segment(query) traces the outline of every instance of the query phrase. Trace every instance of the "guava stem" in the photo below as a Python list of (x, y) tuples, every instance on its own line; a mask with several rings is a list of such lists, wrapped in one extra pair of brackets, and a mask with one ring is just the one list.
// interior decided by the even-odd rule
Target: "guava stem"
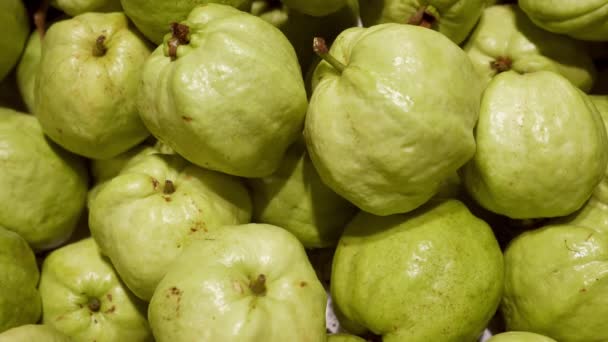
[(427, 5), (425, 5), (420, 7), (416, 13), (410, 17), (407, 23), (411, 25), (415, 25), (427, 28), (431, 28), (436, 19), (432, 14), (428, 13), (427, 9)]
[(93, 49), (93, 53), (92, 51), (93, 56), (100, 57), (105, 55), (107, 51), (107, 49), (104, 43), (105, 43), (106, 37), (105, 35), (100, 35), (96, 40)]
[(167, 195), (173, 194), (175, 192), (175, 188), (174, 183), (170, 180), (165, 180), (164, 188), (163, 189), (163, 193)]
[(504, 57), (500, 56), (490, 63), (492, 69), (496, 70), (498, 74), (499, 73), (504, 72), (510, 70), (512, 66), (512, 60), (508, 57)]
[(33, 15), (33, 20), (35, 27), (38, 32), (41, 39), (44, 37), (46, 30), (46, 17), (48, 10), (49, 4), (49, 0), (43, 0), (39, 8)]
[(340, 73), (344, 72), (345, 66), (342, 62), (337, 60), (334, 56), (330, 54), (326, 43), (324, 39), (320, 37), (315, 37), (313, 40), (313, 49), (315, 53), (334, 68)]
[(175, 22), (171, 24), (172, 37), (168, 41), (169, 52), (169, 56), (173, 62), (177, 57), (177, 49), (180, 45), (184, 45), (189, 43), (189, 37), (188, 39), (189, 31), (189, 26)]
[(251, 282), (250, 287), (251, 291), (255, 294), (261, 296), (265, 295), (266, 291), (266, 287), (265, 282), (266, 282), (266, 278), (264, 274), (260, 274), (256, 279)]
[(88, 308), (93, 312), (97, 312), (99, 311), (101, 307), (101, 303), (98, 298), (89, 298), (88, 303)]

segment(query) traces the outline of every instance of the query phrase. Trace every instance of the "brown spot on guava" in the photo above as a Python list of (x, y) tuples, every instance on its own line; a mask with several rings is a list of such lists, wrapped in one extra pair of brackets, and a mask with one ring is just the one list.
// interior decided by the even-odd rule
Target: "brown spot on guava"
[(159, 185), (159, 181), (155, 178), (152, 178), (152, 182), (153, 188), (156, 190), (157, 189)]
[(583, 288), (578, 291), (581, 293), (585, 292), (588, 290), (585, 288)]
[(493, 69), (498, 73), (504, 72), (510, 70), (512, 66), (512, 60), (508, 57), (500, 56), (495, 59), (495, 60), (490, 62), (490, 65), (492, 69)]
[(306, 281), (301, 281), (299, 284), (300, 287), (304, 287), (308, 285)]
[(165, 196), (163, 196), (163, 199), (167, 202), (171, 202), (171, 197)]
[(115, 305), (111, 305), (113, 306), (104, 312), (109, 313), (113, 313), (115, 310), (116, 309)]
[(182, 120), (186, 122), (190, 122), (194, 119), (192, 117), (186, 116), (181, 116)]
[(109, 302), (110, 301), (111, 302), (113, 298), (112, 295), (113, 294), (108, 293), (106, 296)]

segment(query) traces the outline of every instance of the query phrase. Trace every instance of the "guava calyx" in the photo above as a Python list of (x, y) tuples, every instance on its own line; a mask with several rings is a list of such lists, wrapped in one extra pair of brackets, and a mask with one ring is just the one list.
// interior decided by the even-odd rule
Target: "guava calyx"
[(498, 73), (508, 71), (511, 69), (513, 61), (508, 57), (500, 56), (495, 59), (495, 60), (490, 62), (490, 67)]
[(339, 61), (332, 55), (330, 53), (324, 38), (320, 37), (315, 37), (313, 40), (313, 49), (316, 54), (321, 58), (328, 63), (340, 73), (344, 72), (345, 65)]
[(259, 274), (257, 278), (256, 278), (251, 281), (249, 286), (251, 290), (255, 295), (260, 296), (264, 296), (266, 293), (266, 276), (263, 274)]
[(173, 194), (175, 191), (175, 187), (174, 183), (170, 180), (165, 180), (165, 183), (163, 189), (163, 193), (167, 195)]
[(33, 15), (33, 20), (36, 30), (37, 30), (40, 37), (41, 38), (43, 37), (46, 31), (46, 18), (48, 10), (49, 4), (49, 0), (43, 0), (39, 8)]
[(93, 312), (98, 312), (101, 308), (101, 303), (99, 299), (94, 297), (90, 297), (87, 304), (88, 308)]
[(105, 35), (101, 35), (97, 37), (97, 38), (94, 45), (92, 54), (96, 57), (101, 57), (105, 55), (107, 51), (107, 47), (105, 45), (106, 36)]
[(186, 25), (174, 22), (171, 26), (172, 37), (168, 41), (168, 47), (169, 49), (168, 54), (173, 62), (177, 57), (177, 48), (181, 45), (185, 45), (189, 43), (189, 27)]
[(407, 22), (407, 24), (419, 26), (430, 29), (435, 22), (437, 21), (437, 17), (432, 13), (435, 12), (431, 10), (428, 5), (424, 5), (419, 8), (417, 12), (412, 15)]

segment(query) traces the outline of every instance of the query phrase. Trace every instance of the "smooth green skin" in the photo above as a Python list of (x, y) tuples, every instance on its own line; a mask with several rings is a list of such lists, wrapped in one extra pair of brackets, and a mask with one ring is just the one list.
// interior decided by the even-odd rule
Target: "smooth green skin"
[(174, 62), (168, 57), (167, 36), (163, 45), (159, 46), (146, 62), (137, 105), (141, 116), (151, 133), (189, 161), (202, 167), (242, 177), (263, 177), (272, 174), (278, 167), (286, 150), (301, 134), (307, 103), (303, 80), (295, 52), (286, 37), (274, 26), (260, 18), (225, 5), (209, 4), (194, 9), (183, 24), (188, 25), (190, 43), (177, 47), (177, 58)]
[(88, 12), (117, 12), (122, 10), (120, 3), (120, 0), (51, 0), (51, 5), (58, 9), (59, 9), (71, 16), (76, 16)]
[(484, 208), (514, 219), (545, 218), (568, 215), (582, 207), (603, 177), (608, 161), (608, 141), (601, 116), (585, 94), (562, 76), (553, 72), (541, 71), (522, 75), (509, 71), (494, 77), (485, 92), (481, 104), (480, 115), (476, 130), (477, 151), (473, 159), (462, 169), (464, 184), (469, 194)]
[(0, 342), (34, 342), (32, 341), (41, 342), (72, 342), (72, 339), (48, 325), (34, 324), (27, 324), (16, 327), (6, 331), (0, 335)]
[(141, 144), (113, 158), (107, 159), (97, 159), (91, 160), (91, 175), (96, 185), (110, 180), (118, 175), (123, 168), (129, 164), (131, 160), (138, 160), (147, 155), (148, 155), (160, 152), (153, 147)]
[(589, 228), (572, 225), (550, 225), (542, 228), (525, 232), (512, 241), (505, 251), (505, 282), (504, 295), (501, 310), (506, 322), (507, 330), (529, 331), (541, 334), (562, 342), (598, 342), (608, 340), (608, 333), (605, 319), (608, 315), (608, 235), (600, 234)]
[(455, 199), (439, 202), (433, 201), (411, 213), (381, 217), (362, 212), (350, 222), (340, 240), (334, 256), (331, 284), (331, 292), (334, 303), (346, 318), (382, 336), (383, 342), (412, 341), (438, 341), (451, 342), (474, 341), (492, 317), (500, 302), (503, 284), (503, 262), (501, 250), (489, 226), (469, 212), (465, 205)]
[(565, 77), (582, 90), (588, 92), (592, 87), (597, 72), (592, 60), (584, 44), (569, 37), (552, 33), (539, 28), (529, 20), (525, 14), (515, 4), (494, 6), (485, 9), (478, 24), (463, 48), (467, 53), (486, 86), (499, 72), (490, 65), (499, 58), (509, 58), (512, 63), (511, 69), (519, 73), (528, 73), (543, 70), (556, 72)]
[(315, 248), (335, 246), (345, 226), (358, 210), (357, 208), (328, 188), (321, 180), (305, 150), (304, 141), (300, 141), (289, 148), (279, 169), (271, 176), (249, 180), (253, 202), (254, 213), (253, 218), (254, 222), (266, 223), (282, 227), (295, 235), (306, 248)]
[(518, 3), (521, 8), (530, 18), (534, 23), (545, 30), (561, 34), (565, 34), (581, 40), (600, 41), (608, 41), (608, 0), (520, 0)]
[(39, 124), (35, 117), (7, 109), (0, 109), (0, 190), (0, 225), (19, 234), (36, 250), (43, 250), (53, 248), (65, 241), (71, 234), (84, 207), (88, 183), (88, 177), (84, 161), (52, 143), (45, 137)]
[(41, 54), (41, 41), (40, 36), (37, 30), (34, 30), (30, 36), (27, 42), (22, 56), (17, 67), (16, 74), (17, 85), (20, 93), (27, 108), (30, 113), (33, 113), (35, 106), (35, 97), (34, 92), (36, 80), (39, 69)]
[(0, 70), (0, 81), (5, 78), (17, 63), (27, 40), (29, 32), (29, 22), (26, 10), (23, 4), (22, 0), (2, 0), (0, 3), (0, 43)]
[[(203, 235), (194, 235), (198, 230), (206, 232), (222, 226), (248, 223), (251, 219), (251, 199), (243, 183), (237, 178), (194, 166), (177, 155), (151, 154), (129, 164), (120, 174), (105, 184), (90, 202), (89, 215), (89, 224), (92, 235), (99, 244), (103, 253), (109, 257), (121, 278), (133, 293), (144, 300), (149, 301), (158, 283), (169, 269), (170, 265), (195, 238), (202, 238)], [(172, 181), (176, 191), (171, 194), (164, 193), (166, 180)], [(134, 255), (133, 251), (142, 247), (146, 247)]]
[(360, 10), (362, 22), (365, 27), (385, 23), (392, 23), (407, 24), (409, 19), (423, 6), (428, 6), (426, 11), (437, 19), (432, 23), (431, 29), (436, 30), (451, 39), (454, 43), (459, 44), (467, 37), (477, 22), (483, 10), (486, 5), (485, 0), (430, 0), (426, 1), (414, 0), (386, 0), (382, 1), (372, 0), (360, 0)]
[(558, 342), (548, 337), (533, 333), (527, 332), (507, 332), (492, 336), (487, 342)]
[(442, 182), (473, 156), (475, 149), (473, 130), (478, 114), (481, 91), (479, 79), (466, 54), (455, 44), (438, 32), (411, 25), (389, 23), (367, 28), (353, 28), (343, 31), (331, 47), (330, 54), (347, 66), (341, 74), (324, 60), (318, 65), (312, 79), (313, 92), (307, 114), (304, 133), (310, 157), (324, 182), (337, 193), (364, 210), (377, 215), (388, 215), (413, 210), (431, 198), (438, 190)]
[[(111, 342), (118, 341), (152, 341), (152, 335), (146, 317), (146, 304), (134, 297), (122, 283), (109, 261), (101, 255), (95, 242), (91, 237), (54, 250), (46, 258), (42, 266), (39, 289), (42, 299), (43, 313), (42, 322), (53, 327), (78, 342), (83, 341)], [(91, 298), (96, 298), (101, 304), (99, 311), (92, 310), (88, 303)]]
[(330, 334), (332, 335), (328, 335), (327, 342), (366, 342), (366, 340), (355, 335), (345, 334)]
[(286, 6), (299, 12), (307, 15), (314, 16), (318, 17), (327, 16), (339, 10), (347, 4), (348, 0), (281, 0)]
[(25, 240), (16, 233), (5, 229), (0, 225), (0, 333), (17, 326), (37, 322), (41, 313), (41, 307), (40, 296), (36, 288), (39, 278), (39, 274), (34, 253), (30, 248)]
[(313, 38), (319, 36), (324, 38), (328, 44), (332, 42), (340, 32), (347, 28), (357, 26), (358, 6), (356, 1), (350, 1), (340, 9), (326, 16), (318, 17), (303, 14), (284, 5), (277, 8), (269, 5), (267, 0), (258, 0), (253, 3), (251, 13), (258, 16), (271, 23), (282, 31), (289, 40), (295, 49), (302, 71), (306, 72), (313, 62), (315, 56), (312, 46)]
[[(53, 140), (66, 149), (89, 158), (104, 159), (114, 157), (143, 141), (149, 134), (138, 115), (135, 101), (144, 62), (151, 53), (147, 44), (129, 24), (128, 18), (121, 12), (112, 13), (88, 13), (54, 23), (47, 31), (43, 40), (39, 71), (35, 86), (35, 112), (46, 134)], [(96, 40), (102, 35), (106, 36), (105, 46), (107, 50), (105, 55), (97, 57), (93, 55)]]
[(252, 0), (174, 0), (170, 1), (162, 0), (120, 0), (120, 1), (125, 12), (133, 22), (138, 29), (150, 40), (156, 44), (161, 44), (165, 35), (170, 32), (170, 24), (174, 22), (180, 22), (186, 19), (191, 10), (199, 5), (203, 5), (209, 3), (215, 3), (222, 4), (234, 7), (247, 12), (250, 8)]
[[(238, 226), (227, 226), (204, 239), (194, 241), (173, 264), (171, 269), (160, 283), (150, 303), (148, 317), (157, 342), (174, 341), (282, 341), (307, 342), (326, 341), (325, 314), (327, 296), (310, 263), (302, 246), (295, 237), (280, 227), (262, 224), (249, 224)], [(266, 291), (264, 296), (257, 296), (249, 287), (252, 279), (257, 279), (261, 274), (266, 277)]]

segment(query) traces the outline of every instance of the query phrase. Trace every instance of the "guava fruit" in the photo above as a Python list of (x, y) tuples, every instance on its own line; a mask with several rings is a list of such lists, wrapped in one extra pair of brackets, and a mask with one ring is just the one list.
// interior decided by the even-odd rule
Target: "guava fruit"
[(329, 15), (339, 10), (347, 4), (348, 0), (281, 0), (286, 6), (299, 12), (307, 15), (320, 17)]
[(40, 296), (37, 287), (39, 278), (39, 274), (34, 253), (30, 248), (25, 240), (16, 233), (3, 228), (0, 222), (0, 333), (10, 329), (21, 325), (35, 323), (39, 319), (41, 312), (41, 307)]
[(34, 92), (36, 79), (39, 70), (41, 51), (41, 41), (39, 31), (34, 30), (27, 41), (23, 54), (17, 66), (16, 75), (18, 88), (21, 95), (29, 112), (33, 113), (35, 106)]
[(357, 1), (347, 1), (347, 4), (337, 11), (326, 16), (318, 17), (304, 14), (288, 7), (280, 1), (274, 0), (257, 0), (253, 2), (251, 13), (269, 22), (280, 29), (290, 41), (294, 48), (298, 57), (302, 71), (305, 73), (312, 63), (315, 56), (312, 46), (313, 37), (323, 37), (328, 43), (332, 42), (339, 33), (347, 28), (357, 26), (358, 16), (358, 6)]
[(135, 101), (144, 62), (150, 54), (150, 49), (141, 36), (130, 26), (128, 18), (122, 12), (104, 13), (95, 13), (91, 12), (52, 24), (44, 36), (38, 74), (35, 86), (35, 112), (46, 134), (53, 140), (66, 149), (89, 158), (104, 159), (114, 157), (143, 141), (149, 134), (138, 115)]
[(495, 335), (488, 340), (488, 342), (557, 342), (555, 340), (545, 336), (533, 333), (527, 332), (517, 332), (511, 331), (513, 332), (506, 332)]
[(42, 250), (54, 248), (69, 238), (84, 208), (88, 183), (88, 177), (84, 160), (60, 148), (45, 137), (36, 117), (7, 109), (0, 109), (0, 190), (0, 226), (18, 233), (27, 241), (34, 250)]
[(495, 75), (512, 69), (520, 74), (543, 70), (556, 72), (565, 77), (576, 86), (587, 92), (592, 88), (596, 73), (596, 69), (590, 56), (584, 44), (569, 37), (542, 30), (529, 20), (516, 4), (490, 6), (484, 10), (479, 23), (475, 28), (463, 48), (467, 53), (486, 86)]
[(347, 201), (335, 193), (323, 183), (308, 156), (305, 145), (303, 140), (293, 145), (287, 152), (282, 164), (276, 172), (268, 177), (252, 179), (248, 180), (251, 190), (254, 211), (253, 218), (255, 222), (272, 224), (284, 228), (294, 234), (306, 248), (316, 248), (334, 246), (348, 221), (354, 216), (358, 209)]
[(479, 120), (476, 127), (477, 150), (473, 159), (462, 169), (464, 184), (467, 191), (479, 204), (490, 211), (516, 219), (547, 218), (568, 215), (582, 207), (603, 177), (608, 161), (608, 142), (602, 118), (587, 96), (561, 75), (546, 70), (525, 74), (508, 71), (495, 76), (485, 91), (482, 99)]
[(67, 14), (71, 16), (75, 16), (89, 12), (117, 12), (122, 10), (120, 3), (120, 0), (51, 0), (51, 5), (61, 10)]
[(508, 330), (529, 331), (547, 336), (561, 342), (598, 342), (608, 340), (608, 332), (605, 319), (608, 315), (608, 236), (588, 228), (574, 225), (550, 225), (542, 228), (525, 232), (513, 240), (505, 251), (505, 286), (501, 308)]
[(77, 341), (113, 342), (118, 341), (153, 341), (152, 335), (146, 317), (146, 305), (129, 292), (116, 273), (110, 262), (100, 254), (95, 242), (91, 237), (53, 250), (45, 259), (42, 266), (39, 289), (42, 300), (43, 313), (42, 318), (43, 324), (49, 325)]
[(503, 260), (500, 248), (489, 226), (469, 212), (465, 205), (456, 200), (430, 201), (411, 213), (386, 216), (376, 216), (362, 211), (349, 223), (339, 242), (334, 258), (331, 284), (331, 293), (334, 304), (347, 319), (365, 327), (375, 334), (382, 335), (383, 342), (406, 341), (438, 341), (447, 342), (474, 341), (481, 333), (494, 314), (499, 304), (503, 286)]
[(579, 0), (575, 1), (569, 0), (520, 0), (518, 4), (534, 23), (545, 30), (561, 34), (565, 34), (578, 39), (596, 41), (608, 41), (608, 0)]
[(322, 43), (318, 40), (317, 50), (326, 59), (317, 66), (312, 81), (313, 92), (307, 113), (304, 133), (310, 157), (322, 180), (334, 191), (360, 208), (376, 215), (387, 215), (410, 211), (424, 203), (436, 193), (443, 182), (472, 157), (475, 151), (473, 131), (478, 114), (481, 91), (479, 79), (469, 59), (462, 49), (438, 32), (417, 26), (388, 23), (366, 28), (351, 28), (341, 32), (327, 54), (321, 51)]
[(477, 22), (486, 4), (484, 0), (430, 0), (426, 1), (412, 0), (386, 0), (382, 1), (372, 0), (360, 0), (360, 12), (363, 25), (367, 27), (384, 23), (393, 23), (417, 25), (438, 31), (451, 39), (454, 43), (459, 44), (466, 38)]
[(20, 57), (29, 33), (29, 22), (25, 6), (21, 0), (1, 0), (0, 5), (0, 51), (3, 51), (0, 55), (0, 81), (5, 78), (17, 63)]
[(159, 284), (149, 305), (148, 317), (157, 342), (176, 341), (289, 341), (326, 342), (325, 312), (326, 304), (326, 293), (308, 260), (303, 247), (293, 235), (279, 227), (262, 224), (248, 224), (236, 226), (227, 226), (191, 243), (172, 265), (171, 269)]
[(341, 333), (339, 334), (332, 334), (328, 335), (327, 342), (365, 342), (366, 340), (362, 338), (355, 335), (345, 334)]
[(0, 334), (0, 342), (31, 342), (35, 341), (46, 342), (70, 342), (74, 341), (64, 334), (58, 331), (51, 326), (39, 324), (26, 324), (6, 331)]
[[(91, 231), (103, 254), (109, 257), (121, 278), (132, 292), (143, 300), (149, 301), (158, 283), (170, 268), (171, 264), (195, 238), (204, 238), (205, 234), (195, 235), (197, 231), (208, 232), (226, 225), (249, 223), (251, 218), (251, 201), (247, 190), (241, 180), (234, 177), (194, 166), (179, 156), (154, 153), (145, 153), (130, 161), (117, 176), (106, 182), (89, 201), (89, 224)], [(146, 247), (134, 254), (142, 245)]]
[(307, 100), (300, 68), (293, 48), (283, 34), (274, 26), (258, 17), (229, 6), (211, 3), (194, 9), (186, 21), (174, 25), (174, 32), (165, 37), (165, 42), (155, 50), (144, 66), (144, 75), (139, 94), (138, 106), (141, 117), (151, 133), (189, 161), (202, 167), (242, 177), (262, 177), (270, 175), (277, 169), (287, 148), (300, 136), (306, 112)]
[(209, 3), (218, 3), (234, 7), (247, 12), (250, 8), (252, 0), (175, 0), (171, 1), (161, 0), (120, 0), (125, 13), (133, 22), (138, 29), (150, 40), (156, 44), (162, 44), (164, 35), (171, 31), (171, 23), (184, 21), (192, 9), (197, 6)]

